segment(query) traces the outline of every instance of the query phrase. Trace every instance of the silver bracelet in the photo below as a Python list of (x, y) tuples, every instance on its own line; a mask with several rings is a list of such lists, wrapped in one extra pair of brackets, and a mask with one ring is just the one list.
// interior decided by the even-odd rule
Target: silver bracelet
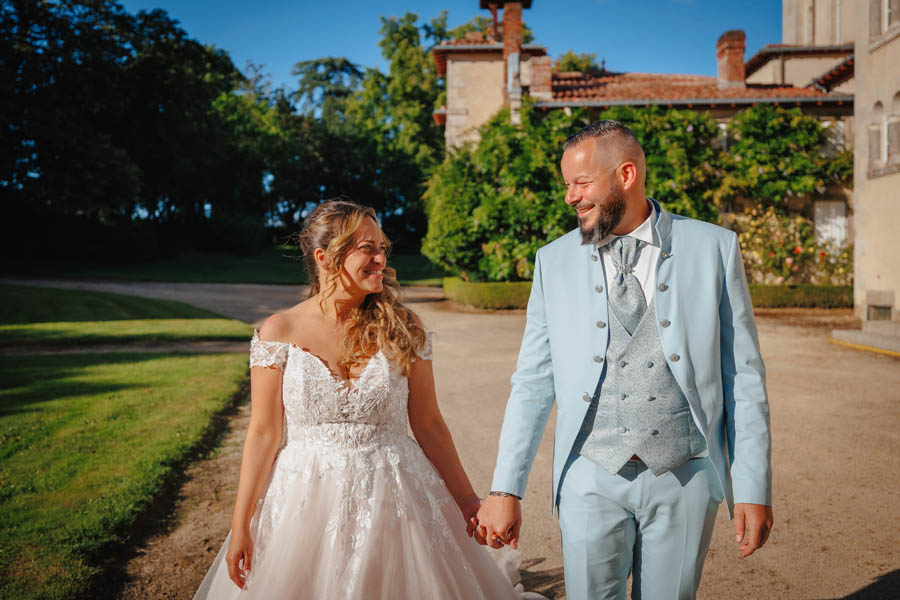
[(521, 497), (517, 495), (511, 493), (498, 491), (492, 491), (488, 494), (491, 496), (502, 497), (514, 497), (520, 500), (521, 500)]

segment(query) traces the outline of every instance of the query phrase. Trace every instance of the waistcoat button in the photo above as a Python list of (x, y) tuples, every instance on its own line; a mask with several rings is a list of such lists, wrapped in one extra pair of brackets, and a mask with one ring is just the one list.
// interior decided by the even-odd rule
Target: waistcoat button
[(618, 428), (620, 433), (625, 433), (628, 431), (626, 427), (622, 426)]
[(656, 435), (660, 432), (659, 431), (658, 429), (650, 429), (650, 432), (649, 430), (650, 435)]
[(648, 361), (647, 364), (647, 368), (652, 368), (654, 365), (653, 361)]
[(618, 365), (620, 368), (624, 368), (627, 364), (626, 361), (622, 360), (619, 361)]
[(657, 398), (655, 396), (651, 395), (646, 399), (649, 401), (653, 401)]
[(627, 394), (623, 393), (622, 392), (619, 396), (619, 399), (623, 401), (627, 398)]

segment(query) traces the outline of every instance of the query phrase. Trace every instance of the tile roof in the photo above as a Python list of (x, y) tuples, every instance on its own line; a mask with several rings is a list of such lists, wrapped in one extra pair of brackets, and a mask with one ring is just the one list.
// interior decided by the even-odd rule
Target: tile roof
[(578, 72), (560, 72), (552, 74), (552, 101), (537, 102), (541, 106), (573, 106), (630, 104), (634, 105), (653, 104), (676, 105), (745, 104), (749, 102), (852, 102), (852, 96), (831, 94), (812, 87), (799, 88), (783, 85), (750, 84), (745, 87), (718, 88), (716, 78), (707, 76), (635, 73), (616, 73), (606, 72), (595, 75), (589, 75)]
[(830, 56), (837, 57), (849, 54), (852, 55), (854, 51), (854, 44), (822, 45), (780, 44), (768, 44), (764, 46), (755, 54), (745, 62), (745, 76), (748, 77), (754, 73), (771, 60), (780, 56), (800, 55), (813, 56)]
[(808, 87), (815, 87), (823, 90), (828, 91), (854, 77), (855, 71), (855, 66), (854, 55), (851, 54), (848, 58), (834, 66), (821, 75), (813, 79), (810, 83)]

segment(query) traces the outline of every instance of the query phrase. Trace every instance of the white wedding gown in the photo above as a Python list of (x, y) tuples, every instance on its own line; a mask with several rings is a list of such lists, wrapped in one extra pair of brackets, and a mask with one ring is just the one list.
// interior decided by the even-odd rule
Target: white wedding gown
[[(250, 366), (275, 366), (283, 369), (283, 396), (286, 442), (278, 453), (264, 498), (260, 499), (249, 528), (255, 549), (251, 572), (243, 591), (229, 579), (225, 559), (230, 533), (194, 597), (198, 599), (277, 599), (298, 598), (318, 600), (371, 599), (520, 599), (521, 595), (483, 547), (467, 536), (463, 518), (442, 480), (417, 443), (407, 435), (408, 380), (378, 351), (352, 385), (336, 378), (319, 358), (291, 344), (262, 341), (254, 334), (250, 351)], [(431, 334), (420, 358), (431, 360)]]

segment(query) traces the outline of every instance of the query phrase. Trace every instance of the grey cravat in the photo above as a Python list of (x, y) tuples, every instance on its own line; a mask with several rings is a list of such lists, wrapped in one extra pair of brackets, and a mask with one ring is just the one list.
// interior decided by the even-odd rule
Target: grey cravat
[(633, 269), (636, 258), (638, 239), (628, 236), (616, 237), (610, 244), (610, 255), (616, 271), (609, 280), (610, 296), (610, 307), (629, 334), (633, 334), (637, 327), (647, 308), (646, 300), (638, 280), (633, 273)]

